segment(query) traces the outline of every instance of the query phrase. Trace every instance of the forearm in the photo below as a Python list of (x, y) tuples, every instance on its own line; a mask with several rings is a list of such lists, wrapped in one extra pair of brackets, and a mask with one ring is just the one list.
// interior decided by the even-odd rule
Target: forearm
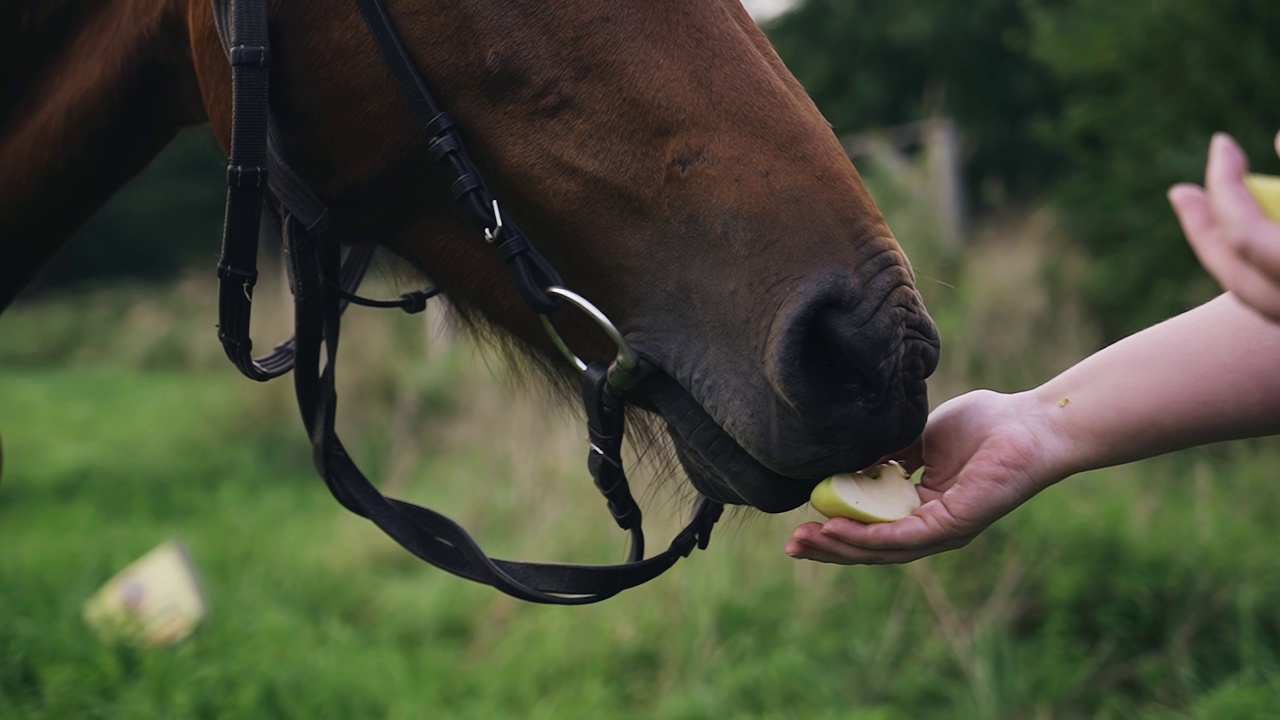
[(1025, 395), (1034, 412), (1043, 422), (1033, 424), (1051, 458), (1052, 476), (1061, 477), (1081, 471), (1120, 464), (1205, 443), (1280, 433), (1280, 325), (1270, 323), (1227, 294), (1202, 306), (1136, 334), (1102, 350)]

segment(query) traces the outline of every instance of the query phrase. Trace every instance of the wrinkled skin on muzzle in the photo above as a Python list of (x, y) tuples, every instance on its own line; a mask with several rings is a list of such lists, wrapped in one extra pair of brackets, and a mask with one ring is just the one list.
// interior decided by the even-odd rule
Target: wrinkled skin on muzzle
[(683, 466), (699, 491), (722, 502), (748, 504), (767, 511), (786, 511), (806, 501), (814, 482), (835, 473), (862, 469), (888, 453), (906, 446), (921, 432), (928, 411), (925, 380), (938, 364), (938, 336), (920, 301), (904, 259), (889, 237), (879, 237), (857, 247), (863, 250), (844, 262), (829, 259), (797, 273), (795, 262), (760, 268), (758, 285), (709, 280), (687, 299), (733, 310), (720, 313), (669, 310), (661, 342), (639, 341), (641, 352), (663, 370), (646, 383), (644, 391), (664, 417)]

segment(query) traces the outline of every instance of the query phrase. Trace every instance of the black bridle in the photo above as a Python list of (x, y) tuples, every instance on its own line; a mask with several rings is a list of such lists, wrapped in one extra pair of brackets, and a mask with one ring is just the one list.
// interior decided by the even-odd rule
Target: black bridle
[[(632, 537), (626, 563), (602, 566), (518, 562), (489, 558), (463, 528), (440, 513), (382, 495), (354, 464), (335, 432), (336, 405), (335, 376), (341, 314), (349, 303), (421, 311), (436, 290), (414, 292), (389, 301), (370, 301), (354, 294), (372, 257), (372, 244), (355, 245), (344, 258), (330, 223), (328, 208), (288, 162), (286, 144), (273, 120), (268, 101), (270, 46), (268, 39), (267, 0), (213, 0), (215, 20), (232, 67), (233, 105), (231, 149), (227, 174), (228, 194), (219, 277), (219, 338), (232, 362), (248, 377), (264, 382), (293, 370), (298, 406), (312, 443), (314, 464), (334, 497), (349, 510), (368, 519), (419, 558), (456, 575), (489, 585), (516, 598), (542, 603), (583, 604), (597, 602), (655, 578), (696, 547), (705, 548), (723, 505), (700, 496), (689, 522), (664, 552), (645, 559), (641, 512), (630, 491), (620, 455), (625, 427), (623, 394), (643, 377), (638, 361), (612, 322), (591, 303), (564, 288), (559, 274), (499, 206), (465, 148), (452, 117), (439, 107), (400, 39), (380, 0), (355, 0), (358, 7), (464, 216), (478, 229), (508, 267), (524, 301), (539, 314), (556, 345), (582, 370), (581, 393), (586, 409), (589, 442), (588, 467), (617, 524)], [(249, 332), (259, 233), (264, 207), (283, 237), (295, 307), (295, 335), (264, 357), (254, 359)], [(610, 365), (582, 362), (565, 346), (549, 317), (567, 301), (589, 315), (618, 346), (618, 358)], [(277, 203), (263, 203), (269, 188)]]

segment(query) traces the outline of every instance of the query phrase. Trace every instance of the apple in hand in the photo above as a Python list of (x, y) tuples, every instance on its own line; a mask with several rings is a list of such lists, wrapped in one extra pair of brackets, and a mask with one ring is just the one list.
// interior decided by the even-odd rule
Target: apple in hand
[(844, 517), (870, 523), (894, 521), (909, 516), (921, 503), (915, 486), (900, 463), (892, 461), (861, 472), (835, 475), (819, 483), (812, 492), (810, 503), (817, 511), (828, 517)]
[(1264, 214), (1275, 222), (1280, 222), (1280, 177), (1254, 174), (1245, 176), (1245, 184), (1260, 206)]

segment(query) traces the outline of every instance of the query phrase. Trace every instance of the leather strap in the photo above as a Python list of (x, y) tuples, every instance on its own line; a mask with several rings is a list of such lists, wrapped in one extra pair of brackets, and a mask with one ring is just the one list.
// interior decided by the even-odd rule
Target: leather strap
[(275, 363), (265, 366), (254, 364), (249, 336), (252, 293), (258, 277), (256, 262), (263, 201), (268, 182), (267, 153), (268, 93), (270, 54), (266, 3), (255, 0), (231, 0), (230, 20), (226, 29), (228, 57), (231, 64), (233, 101), (231, 144), (226, 177), (228, 189), (221, 256), (218, 268), (219, 290), (219, 317), (218, 336), (228, 357), (246, 376), (263, 381), (288, 371)]
[[(253, 358), (250, 332), (253, 290), (258, 278), (257, 259), (263, 210), (267, 209), (277, 228), (281, 225), (275, 205), (264, 202), (267, 190), (311, 231), (324, 236), (330, 231), (328, 208), (291, 166), (284, 153), (284, 145), (268, 106), (270, 55), (266, 4), (258, 0), (220, 0), (214, 3), (214, 20), (232, 68), (233, 105), (231, 149), (227, 174), (228, 191), (221, 254), (218, 268), (219, 290), (218, 338), (231, 362), (247, 377), (262, 382), (288, 373), (294, 365), (294, 338), (282, 340), (265, 356)], [(343, 264), (338, 283), (345, 295), (342, 308), (349, 302), (368, 303), (354, 294), (372, 261), (375, 246), (368, 243), (353, 246)], [(411, 313), (423, 310), (428, 293), (418, 292), (404, 295), (393, 305)]]
[[(688, 525), (680, 532), (664, 552), (647, 559), (609, 566), (517, 562), (490, 558), (462, 527), (440, 513), (382, 495), (364, 476), (346, 452), (335, 431), (336, 409), (335, 379), (340, 325), (336, 297), (322, 277), (337, 270), (338, 248), (334, 243), (316, 243), (296, 225), (285, 231), (297, 281), (296, 318), (298, 365), (294, 370), (295, 388), (303, 420), (312, 438), (314, 464), (337, 500), (350, 510), (370, 520), (410, 552), (424, 560), (458, 576), (486, 584), (515, 597), (532, 602), (577, 605), (597, 602), (655, 578), (696, 547), (705, 547), (724, 506), (704, 498), (699, 501)], [(323, 342), (323, 371), (319, 370)]]
[[(488, 188), (478, 167), (469, 157), (452, 117), (439, 106), (417, 69), (380, 0), (355, 0), (368, 28), (427, 143), (430, 155), (442, 172), (466, 218), (481, 231), (497, 228), (499, 221), (494, 212), (495, 198)], [(506, 263), (526, 304), (540, 314), (548, 314), (563, 304), (559, 298), (546, 292), (544, 288), (563, 285), (563, 281), (552, 265), (532, 244), (511, 218), (504, 216), (501, 220), (501, 230), (492, 243), (502, 260)]]
[[(645, 559), (640, 509), (631, 494), (620, 457), (626, 421), (622, 398), (609, 388), (605, 366), (589, 365), (581, 383), (591, 447), (587, 464), (617, 523), (633, 537), (627, 563), (603, 566), (519, 562), (489, 558), (462, 527), (440, 513), (382, 495), (351, 460), (335, 431), (337, 404), (335, 381), (341, 315), (348, 303), (418, 310), (435, 291), (412, 293), (393, 301), (368, 301), (353, 294), (371, 257), (372, 244), (357, 245), (342, 263), (340, 245), (331, 231), (325, 205), (289, 164), (283, 139), (272, 121), (267, 98), (270, 51), (267, 35), (266, 0), (214, 0), (215, 18), (232, 62), (233, 84), (232, 150), (228, 175), (228, 206), (220, 265), (220, 337), (232, 362), (248, 377), (264, 381), (293, 369), (298, 406), (312, 443), (314, 464), (335, 498), (347, 509), (369, 519), (414, 555), (447, 571), (528, 601), (561, 604), (595, 603), (654, 578), (697, 547), (705, 548), (724, 506), (703, 497), (698, 501), (689, 522), (663, 553)], [(496, 202), (464, 147), (453, 120), (436, 104), (378, 0), (355, 0), (427, 140), (429, 150), (468, 218), (483, 232), (510, 269), (524, 299), (537, 312), (550, 313), (562, 302), (544, 289), (562, 283), (557, 272), (508, 217), (495, 216)], [(252, 359), (249, 324), (261, 212), (268, 186), (275, 195), (295, 300), (295, 336), (264, 359)]]

